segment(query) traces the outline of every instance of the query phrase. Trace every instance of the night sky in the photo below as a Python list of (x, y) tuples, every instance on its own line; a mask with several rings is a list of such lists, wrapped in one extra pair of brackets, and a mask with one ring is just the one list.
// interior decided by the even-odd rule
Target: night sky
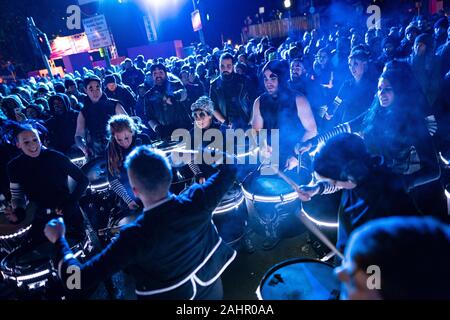
[[(77, 4), (78, 0), (17, 0), (15, 1), (0, 1), (0, 60), (11, 60), (17, 64), (22, 64), (24, 69), (30, 70), (37, 69), (41, 63), (40, 59), (32, 55), (31, 45), (26, 32), (25, 22), (26, 16), (32, 16), (40, 29), (47, 34), (49, 39), (81, 32), (81, 30), (70, 31), (66, 28), (66, 8), (72, 4)], [(220, 46), (222, 35), (225, 42), (230, 39), (235, 43), (240, 43), (241, 39), (240, 35), (244, 20), (248, 16), (254, 17), (260, 7), (264, 5), (267, 19), (267, 15), (274, 9), (279, 9), (286, 14), (282, 0), (228, 0), (224, 1), (210, 0), (196, 0), (201, 11), (206, 42), (212, 46)], [(151, 0), (120, 0), (100, 0), (100, 3), (83, 7), (83, 18), (98, 12), (103, 12), (114, 37), (120, 55), (125, 55), (126, 48), (147, 44), (147, 39), (143, 19), (143, 8), (139, 7), (138, 2)], [(169, 9), (170, 14), (161, 15), (157, 25), (158, 41), (182, 40), (185, 47), (199, 40), (198, 35), (193, 32), (189, 14), (193, 11), (192, 0), (158, 0), (168, 3), (177, 3)], [(331, 17), (338, 17), (342, 20), (346, 20), (345, 14), (335, 14), (331, 8), (330, 4), (359, 2), (355, 0), (342, 0), (338, 1), (324, 0), (314, 0), (316, 7), (323, 4)], [(309, 10), (310, 0), (291, 0), (293, 14)], [(376, 1), (391, 3), (394, 1), (381, 1)], [(205, 19), (208, 13), (210, 20)], [(365, 0), (361, 2), (371, 2)]]

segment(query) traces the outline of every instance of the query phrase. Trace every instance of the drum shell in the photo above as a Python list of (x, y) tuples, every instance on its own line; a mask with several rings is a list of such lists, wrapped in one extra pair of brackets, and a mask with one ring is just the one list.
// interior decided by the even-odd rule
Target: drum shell
[(112, 191), (108, 190), (109, 191), (98, 192), (94, 192), (88, 191), (87, 194), (80, 199), (80, 205), (86, 213), (89, 220), (93, 228), (97, 230), (106, 227), (108, 223), (111, 213), (118, 205), (118, 198)]
[(92, 160), (87, 163), (81, 168), (83, 172), (88, 178), (89, 182), (88, 190), (91, 192), (105, 192), (109, 190), (108, 173), (107, 162), (105, 158), (99, 157), (101, 158), (96, 158)]
[(183, 166), (179, 167), (172, 167), (172, 183), (170, 187), (170, 191), (175, 194), (180, 194), (183, 192), (190, 186), (195, 182), (193, 173), (187, 164)]
[[(56, 267), (51, 259), (55, 256), (54, 245), (48, 242), (35, 244), (28, 243), (15, 250), (2, 260), (0, 264), (0, 270), (5, 280), (13, 284), (18, 288), (28, 292), (39, 290), (47, 290), (51, 286), (58, 285), (57, 272)], [(94, 250), (87, 239), (78, 243), (68, 238), (68, 242), (75, 256), (82, 261)]]
[(267, 271), (263, 277), (256, 291), (259, 300), (338, 300), (340, 291), (340, 284), (334, 273), (333, 266), (319, 260), (298, 258), (284, 261), (274, 266)]
[(122, 210), (112, 214), (106, 228), (99, 231), (99, 235), (103, 236), (103, 240), (107, 243), (111, 241), (119, 232), (122, 227), (135, 221), (141, 213), (141, 211)]
[(342, 195), (342, 191), (339, 191), (331, 194), (319, 195), (314, 197), (309, 201), (302, 203), (304, 212), (306, 213), (308, 218), (318, 227), (323, 230), (330, 231), (336, 231), (338, 227), (338, 212), (341, 199)]
[(3, 211), (0, 215), (0, 259), (9, 254), (13, 251), (19, 247), (28, 240), (30, 233), (31, 227), (31, 223), (34, 217), (30, 210), (28, 210), (25, 219), (21, 223), (17, 225), (13, 225), (9, 223), (3, 213)]
[[(276, 175), (272, 175), (262, 176), (259, 172), (255, 172), (243, 183), (242, 188), (244, 193), (250, 227), (257, 233), (263, 236), (276, 237), (291, 237), (299, 235), (306, 230), (298, 217), (301, 207), (301, 203), (296, 192), (286, 182)], [(308, 182), (311, 178), (310, 174), (306, 173), (302, 176), (298, 176), (293, 172), (287, 173), (293, 181), (299, 184)]]
[(240, 188), (241, 187), (234, 187), (228, 192), (213, 212), (213, 221), (221, 238), (228, 244), (232, 246), (237, 245), (244, 235), (247, 217), (247, 211), (244, 202), (244, 196)]

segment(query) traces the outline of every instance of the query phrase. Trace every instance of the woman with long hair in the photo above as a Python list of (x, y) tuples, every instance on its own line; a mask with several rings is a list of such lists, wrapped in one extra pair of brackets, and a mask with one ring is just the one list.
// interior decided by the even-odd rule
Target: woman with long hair
[(410, 89), (410, 82), (405, 76), (403, 71), (388, 69), (379, 77), (377, 96), (369, 111), (351, 121), (338, 126), (333, 129), (310, 140), (297, 151), (301, 153), (313, 146), (323, 143), (340, 133), (359, 133), (364, 139), (368, 149), (371, 154), (383, 156), (385, 163), (394, 172), (401, 175), (404, 188), (415, 201), (417, 207), (421, 212), (442, 217), (446, 212), (444, 192), (439, 182), (440, 172), (439, 162), (432, 138), (428, 130), (422, 109), (419, 104), (424, 101), (419, 93)]
[(106, 150), (107, 157), (108, 177), (112, 190), (124, 201), (129, 209), (134, 210), (139, 208), (137, 200), (134, 196), (130, 185), (129, 184), (127, 173), (124, 167), (124, 163), (127, 156), (136, 146), (149, 144), (150, 140), (148, 136), (140, 133), (140, 124), (136, 122), (130, 117), (126, 115), (115, 115), (110, 118), (107, 124), (107, 132), (108, 142)]

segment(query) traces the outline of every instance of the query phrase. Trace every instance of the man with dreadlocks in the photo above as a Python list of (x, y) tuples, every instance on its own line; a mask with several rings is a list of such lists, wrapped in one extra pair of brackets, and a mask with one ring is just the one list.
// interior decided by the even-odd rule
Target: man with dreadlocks
[[(82, 218), (77, 204), (79, 199), (86, 189), (88, 184), (88, 180), (81, 170), (65, 156), (58, 152), (44, 147), (40, 139), (38, 129), (43, 130), (35, 123), (26, 123), (20, 124), (12, 123), (9, 128), (17, 148), (21, 150), (21, 154), (10, 161), (7, 167), (10, 185), (12, 207), (8, 208), (5, 213), (10, 222), (17, 223), (24, 219), (27, 202), (35, 204), (36, 210), (33, 222), (32, 235), (33, 240), (37, 241), (45, 239), (43, 232), (44, 227), (47, 222), (56, 216), (63, 216), (72, 229), (74, 238), (82, 237)], [(69, 175), (75, 181), (76, 185), (73, 191), (69, 191), (68, 180)]]

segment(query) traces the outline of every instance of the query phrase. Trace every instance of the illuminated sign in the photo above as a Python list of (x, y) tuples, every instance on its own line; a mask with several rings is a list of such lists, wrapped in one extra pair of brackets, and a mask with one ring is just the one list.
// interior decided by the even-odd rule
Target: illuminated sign
[(56, 59), (61, 58), (68, 55), (85, 52), (89, 52), (90, 50), (89, 42), (85, 33), (81, 33), (75, 35), (63, 37), (58, 37), (50, 41), (51, 51), (50, 59)]
[(202, 29), (202, 24), (199, 10), (196, 10), (192, 12), (191, 15), (192, 24), (194, 32), (196, 32)]
[(111, 37), (106, 22), (104, 15), (99, 15), (89, 18), (83, 19), (83, 23), (85, 32), (87, 36), (89, 43), (91, 49), (96, 49), (104, 47), (108, 47), (112, 45)]

